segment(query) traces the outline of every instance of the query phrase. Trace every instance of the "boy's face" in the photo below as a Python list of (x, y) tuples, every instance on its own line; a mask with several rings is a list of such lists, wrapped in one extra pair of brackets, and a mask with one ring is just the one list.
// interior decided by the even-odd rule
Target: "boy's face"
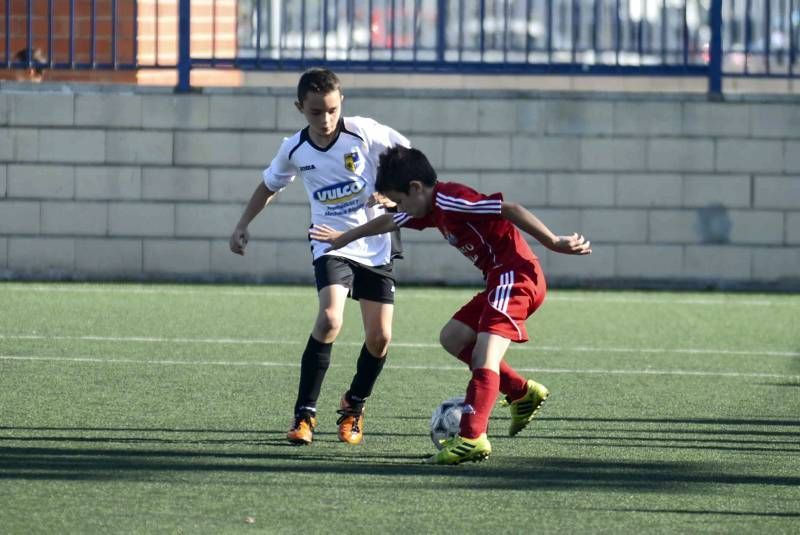
[(336, 131), (337, 126), (341, 113), (341, 107), (343, 99), (340, 91), (336, 90), (325, 94), (314, 93), (312, 92), (307, 93), (303, 101), (294, 103), (296, 107), (304, 116), (313, 134), (319, 137), (331, 137)]
[(396, 191), (389, 191), (383, 192), (384, 195), (397, 204), (398, 211), (404, 212), (413, 217), (424, 217), (431, 211), (433, 202), (433, 188), (425, 187), (423, 183), (419, 181), (412, 180), (409, 184), (409, 192), (405, 193)]

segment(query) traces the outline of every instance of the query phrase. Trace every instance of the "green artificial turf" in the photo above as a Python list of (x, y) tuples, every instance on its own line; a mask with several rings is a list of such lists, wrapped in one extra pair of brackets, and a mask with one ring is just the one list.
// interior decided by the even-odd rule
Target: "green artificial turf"
[(297, 387), (300, 355), (317, 309), (313, 288), (285, 286), (241, 286), (1, 283), (0, 298), (0, 530), (4, 533), (536, 533), (796, 533), (800, 524), (800, 296), (704, 293), (551, 291), (543, 308), (528, 321), (531, 342), (511, 347), (506, 359), (525, 374), (547, 385), (553, 393), (538, 419), (514, 439), (506, 437), (508, 410), (497, 406), (488, 429), (494, 452), (487, 462), (453, 467), (425, 466), (420, 461), (434, 451), (428, 435), (428, 417), (441, 400), (463, 393), (469, 376), (464, 367), (438, 347), (438, 330), (475, 289), (401, 288), (398, 294), (390, 359), (368, 404), (364, 445), (353, 447), (336, 441), (337, 400), (349, 384), (363, 337), (358, 305), (350, 302), (319, 404), (320, 426), (311, 447), (292, 447), (284, 440)]

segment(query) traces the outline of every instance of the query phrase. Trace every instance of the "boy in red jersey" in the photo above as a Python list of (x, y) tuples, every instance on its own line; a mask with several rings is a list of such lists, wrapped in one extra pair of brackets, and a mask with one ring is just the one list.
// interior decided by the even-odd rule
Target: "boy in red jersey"
[(445, 442), (442, 449), (425, 462), (436, 464), (454, 464), (485, 459), (492, 451), (486, 433), (490, 414), (499, 392), (503, 392), (510, 405), (513, 420), (508, 434), (515, 435), (531, 421), (549, 393), (544, 386), (521, 376), (502, 359), (511, 341), (521, 343), (528, 340), (524, 321), (544, 302), (546, 283), (538, 260), (520, 233), (520, 228), (554, 251), (567, 254), (586, 255), (591, 253), (590, 242), (580, 235), (557, 236), (531, 213), (519, 204), (504, 201), (501, 193), (484, 195), (462, 184), (437, 181), (436, 174), (422, 151), (397, 146), (381, 154), (375, 189), (397, 204), (398, 213), (382, 215), (358, 227), (342, 232), (326, 225), (315, 226), (310, 232), (313, 239), (329, 242), (334, 249), (362, 237), (389, 232), (401, 227), (417, 229), (436, 227), (450, 244), (456, 247), (483, 272), (487, 287), (460, 309), (441, 331), (440, 340), (445, 349), (469, 365), (473, 373), (466, 394), (467, 409), (462, 417), (459, 435)]

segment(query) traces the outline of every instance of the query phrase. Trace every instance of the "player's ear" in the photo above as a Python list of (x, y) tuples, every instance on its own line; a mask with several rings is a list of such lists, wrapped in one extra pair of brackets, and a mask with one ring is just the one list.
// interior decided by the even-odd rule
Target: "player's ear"
[(294, 104), (297, 109), (300, 113), (303, 113), (303, 108), (302, 104), (298, 101), (295, 101)]

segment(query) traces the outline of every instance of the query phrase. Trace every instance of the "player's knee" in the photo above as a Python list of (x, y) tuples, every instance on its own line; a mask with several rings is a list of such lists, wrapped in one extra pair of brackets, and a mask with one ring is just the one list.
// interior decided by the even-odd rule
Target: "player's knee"
[(315, 328), (316, 331), (322, 334), (327, 338), (334, 336), (336, 336), (341, 329), (343, 321), (339, 315), (332, 311), (328, 310), (324, 310), (319, 314)]
[(391, 333), (386, 331), (382, 331), (368, 334), (365, 341), (368, 351), (373, 355), (379, 357), (383, 357), (386, 355), (391, 339)]
[(447, 325), (440, 331), (439, 340), (442, 347), (449, 353), (456, 356), (460, 353), (467, 344), (458, 336), (458, 333), (451, 329), (450, 330)]

